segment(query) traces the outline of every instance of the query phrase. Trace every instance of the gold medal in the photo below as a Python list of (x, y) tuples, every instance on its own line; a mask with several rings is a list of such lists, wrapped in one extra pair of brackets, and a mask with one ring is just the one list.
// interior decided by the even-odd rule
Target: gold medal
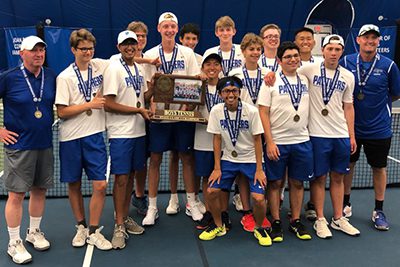
[(35, 112), (34, 111), (34, 116), (38, 119), (42, 118), (42, 112), (37, 108)]
[(92, 114), (92, 110), (90, 109), (86, 111), (86, 114), (89, 116), (93, 115)]
[(296, 114), (293, 119), (296, 123), (297, 122), (300, 120), (300, 116), (297, 114)]
[(238, 155), (238, 154), (235, 150), (231, 152), (231, 155), (236, 158)]
[(328, 111), (326, 108), (322, 110), (321, 113), (323, 116), (327, 116), (329, 112)]
[(357, 96), (357, 99), (361, 101), (362, 100), (364, 99), (365, 95), (361, 92), (359, 92)]
[(136, 103), (136, 107), (139, 108), (141, 107), (141, 103), (139, 101)]

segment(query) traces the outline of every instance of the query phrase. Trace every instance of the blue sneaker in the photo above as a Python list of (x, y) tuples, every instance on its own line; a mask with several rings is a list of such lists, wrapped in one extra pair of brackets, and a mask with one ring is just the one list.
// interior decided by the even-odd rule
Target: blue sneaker
[(374, 210), (372, 216), (372, 220), (374, 223), (375, 228), (382, 231), (386, 231), (389, 230), (389, 224), (383, 211), (379, 210)]
[(137, 198), (135, 194), (132, 194), (132, 197), (131, 202), (133, 206), (137, 208), (137, 212), (142, 215), (146, 215), (148, 207), (147, 197), (146, 196)]

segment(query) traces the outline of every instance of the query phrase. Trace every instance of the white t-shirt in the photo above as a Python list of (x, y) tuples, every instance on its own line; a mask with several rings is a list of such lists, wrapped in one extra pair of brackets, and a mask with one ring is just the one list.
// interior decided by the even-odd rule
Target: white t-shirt
[[(229, 71), (229, 76), (236, 76), (241, 79), (243, 84), (243, 88), (241, 90), (240, 97), (242, 101), (255, 106), (257, 105), (253, 102), (244, 78), (245, 78), (243, 71), (243, 67), (233, 69), (230, 73)], [(253, 90), (255, 90), (255, 85), (257, 81), (257, 70), (247, 70), (248, 73), (250, 78), (250, 83), (254, 85)], [(261, 67), (261, 85), (264, 84), (264, 76), (272, 70), (270, 70), (264, 67)]]
[[(115, 95), (115, 102), (128, 106), (136, 107), (138, 100), (143, 108), (144, 106), (144, 94), (147, 90), (147, 85), (145, 76), (141, 65), (135, 63), (139, 71), (140, 93), (139, 97), (137, 97), (132, 83), (126, 70), (120, 60), (113, 60), (104, 74), (104, 95)], [(145, 122), (143, 118), (139, 113), (133, 114), (122, 114), (111, 112), (106, 112), (106, 125), (109, 138), (134, 138), (143, 136), (146, 134), (145, 129)], [(128, 66), (133, 76), (136, 77), (135, 66)]]
[(195, 53), (196, 60), (200, 69), (201, 69), (201, 66), (203, 57), (199, 54)]
[[(301, 82), (301, 87), (302, 95), (297, 112), (294, 108), (288, 91), (278, 72), (276, 76), (276, 81), (273, 87), (270, 87), (263, 84), (260, 91), (257, 104), (263, 106), (270, 107), (269, 118), (270, 116), (271, 132), (274, 142), (281, 145), (294, 144), (305, 142), (309, 140), (309, 133), (307, 127), (308, 125), (309, 109), (308, 81), (306, 77), (299, 75)], [(297, 76), (286, 76), (292, 87), (297, 87)], [(300, 116), (300, 120), (296, 122), (293, 120), (296, 114)]]
[[(194, 76), (200, 74), (200, 69), (195, 56), (193, 50), (187, 47), (177, 44), (178, 48), (177, 54), (175, 62), (175, 66), (173, 70), (173, 74), (186, 75)], [(149, 82), (153, 76), (157, 72), (162, 72), (162, 68), (159, 67), (158, 70), (154, 65), (146, 64), (144, 65), (145, 71), (145, 76)], [(161, 58), (159, 51), (159, 45), (158, 45), (147, 51), (144, 55), (144, 58), (157, 58), (157, 57)], [(170, 104), (170, 110), (179, 110), (181, 104)], [(161, 103), (156, 103), (156, 108), (160, 110), (165, 110), (165, 104)], [(165, 58), (167, 62), (171, 61), (173, 53), (165, 53)], [(173, 123), (170, 121), (161, 121), (164, 123)]]
[(320, 64), (324, 61), (323, 57), (317, 56), (312, 56), (312, 58), (308, 61), (301, 61), (300, 66), (304, 66), (314, 63)]
[(115, 54), (111, 56), (109, 60), (111, 61), (118, 60), (120, 59), (122, 55), (120, 54), (122, 53), (117, 53), (119, 54)]
[[(77, 139), (101, 132), (105, 131), (105, 114), (104, 109), (92, 109), (92, 113), (90, 116), (85, 112), (68, 119), (62, 119), (59, 125), (59, 140), (63, 142)], [(78, 78), (73, 68), (73, 63), (58, 75), (56, 93), (55, 104), (69, 106), (78, 105), (86, 103), (85, 96), (80, 92)], [(97, 59), (93, 59), (89, 62), (92, 68), (92, 74), (91, 85), (92, 91), (90, 96), (92, 100), (94, 94), (98, 91), (102, 91), (103, 87), (103, 75), (105, 70), (109, 64), (109, 60)], [(80, 71), (83, 80), (87, 85), (88, 77), (88, 70)]]
[[(348, 129), (343, 108), (343, 103), (353, 103), (354, 75), (349, 71), (342, 67), (339, 67), (340, 73), (339, 78), (332, 95), (327, 105), (324, 104), (322, 96), (322, 81), (320, 68), (321, 64), (313, 63), (299, 68), (298, 73), (306, 76), (309, 82), (310, 107), (309, 128), (310, 136), (333, 138), (344, 138), (349, 137)], [(328, 87), (330, 85), (335, 72), (336, 70), (326, 69)], [(328, 115), (324, 117), (321, 113), (323, 109), (328, 109)]]
[[(206, 151), (213, 151), (213, 134), (208, 133), (207, 130), (207, 126), (206, 124), (196, 123), (196, 127), (194, 144), (194, 148), (195, 150)], [(215, 86), (209, 85), (208, 87), (208, 91), (206, 94), (206, 98), (211, 99), (209, 100), (213, 101), (214, 97), (216, 99), (214, 100), (216, 104), (221, 103), (224, 101), (220, 98)], [(205, 106), (200, 106), (199, 111), (204, 118), (209, 119), (209, 113), (207, 104), (203, 105)], [(210, 107), (212, 107), (212, 102), (211, 103)]]
[[(223, 70), (220, 74), (220, 78), (225, 76), (224, 73), (228, 72), (229, 74), (229, 71), (235, 68), (241, 67), (244, 63), (245, 61), (240, 48), (240, 45), (236, 44), (232, 44), (235, 48), (235, 52), (231, 66), (229, 66), (229, 62), (231, 55), (231, 51), (221, 51), (222, 57), (222, 64)], [(218, 54), (218, 53), (220, 46), (216, 46), (206, 50), (202, 58), (206, 58), (208, 55), (213, 53)]]
[[(254, 136), (264, 132), (258, 110), (257, 108), (242, 101), (242, 112), (240, 120), (239, 133), (235, 148), (233, 145), (226, 126), (227, 124), (224, 113), (224, 103), (221, 103), (213, 107), (210, 113), (207, 132), (214, 134), (220, 134), (222, 141), (221, 147), (223, 152), (222, 158), (220, 159), (238, 163), (256, 163), (254, 140)], [(236, 120), (236, 111), (232, 112), (228, 111), (230, 119), (234, 121)], [(232, 151), (236, 151), (238, 155), (236, 158), (231, 155)]]
[(279, 64), (278, 63), (277, 58), (269, 58), (264, 56), (266, 55), (262, 54), (260, 57), (259, 62), (258, 60), (258, 65), (268, 69), (271, 71), (273, 71), (275, 67), (277, 69), (274, 71), (278, 73), (280, 70), (281, 72), (281, 68)]

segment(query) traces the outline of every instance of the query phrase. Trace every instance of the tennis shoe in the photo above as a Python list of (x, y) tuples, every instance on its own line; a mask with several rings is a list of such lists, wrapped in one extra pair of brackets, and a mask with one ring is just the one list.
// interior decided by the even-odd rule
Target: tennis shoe
[(272, 244), (272, 240), (270, 236), (268, 234), (266, 229), (262, 228), (257, 228), (255, 229), (254, 230), (254, 236), (258, 241), (259, 245), (264, 246), (271, 246)]
[(29, 227), (27, 230), (27, 235), (25, 241), (31, 243), (34, 247), (36, 250), (43, 251), (49, 249), (50, 245), (49, 241), (47, 240), (46, 239), (43, 232), (41, 232), (39, 228), (33, 229), (33, 231), (30, 231)]
[(149, 226), (154, 225), (156, 220), (157, 220), (159, 216), (158, 213), (158, 209), (154, 207), (149, 206), (147, 213), (145, 217), (142, 222), (142, 225), (145, 226)]
[(23, 244), (21, 239), (19, 239), (14, 242), (15, 243), (11, 243), (8, 245), (8, 249), (7, 251), (8, 255), (12, 258), (13, 262), (17, 264), (24, 264), (32, 261), (32, 257), (31, 255), (26, 249)]
[(358, 236), (360, 235), (360, 231), (356, 228), (350, 224), (349, 219), (345, 218), (346, 217), (342, 217), (336, 220), (333, 217), (330, 225), (333, 229), (341, 231), (351, 236)]
[(328, 223), (324, 216), (315, 220), (313, 227), (316, 232), (316, 235), (320, 238), (324, 239), (328, 239), (332, 237), (332, 234), (328, 226)]
[(72, 241), (72, 246), (75, 247), (82, 247), (86, 244), (86, 240), (88, 236), (89, 232), (88, 228), (85, 228), (82, 224), (74, 226), (78, 229), (77, 230), (76, 233)]
[(112, 249), (112, 245), (111, 242), (106, 239), (101, 233), (101, 231), (104, 227), (102, 226), (97, 229), (96, 229), (94, 233), (90, 234), (88, 238), (87, 239), (87, 243), (94, 246), (99, 249), (102, 250), (108, 250)]
[(232, 202), (235, 207), (236, 210), (240, 212), (241, 211), (243, 211), (243, 206), (240, 196), (240, 194), (235, 194), (232, 199)]
[(350, 205), (346, 205), (343, 209), (343, 216), (347, 218), (350, 218), (352, 215), (352, 207), (350, 203), (348, 204)]
[(112, 239), (111, 244), (112, 242), (112, 248), (115, 249), (123, 249), (126, 245), (126, 244), (125, 240), (129, 238), (129, 236), (127, 233), (124, 225), (118, 225), (116, 224), (114, 228), (113, 236)]
[(216, 226), (213, 222), (208, 228), (199, 235), (199, 239), (203, 240), (204, 241), (208, 241), (213, 239), (218, 236), (219, 237), (225, 235), (226, 233), (225, 225), (223, 225), (220, 227)]
[(129, 215), (124, 222), (124, 225), (127, 233), (137, 235), (143, 234), (143, 233), (145, 230), (142, 226), (138, 225)]
[(374, 223), (375, 228), (382, 231), (386, 231), (389, 230), (389, 224), (383, 211), (379, 210), (374, 210), (372, 216), (372, 220)]

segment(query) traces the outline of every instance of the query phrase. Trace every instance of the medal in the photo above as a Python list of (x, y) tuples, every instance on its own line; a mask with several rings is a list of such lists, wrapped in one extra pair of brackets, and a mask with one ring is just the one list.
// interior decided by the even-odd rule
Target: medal
[(300, 116), (297, 114), (296, 114), (293, 119), (296, 123), (297, 122), (300, 120)]
[[(320, 67), (321, 75), (321, 88), (323, 101), (325, 105), (325, 106), (329, 104), (330, 99), (333, 94), (334, 91), (337, 86), (339, 78), (340, 72), (339, 67), (340, 69), (340, 65), (337, 66), (334, 74), (333, 78), (329, 81), (326, 74), (326, 70), (324, 64), (324, 62), (322, 62)], [(328, 112), (325, 108), (326, 112), (321, 113), (325, 116), (329, 113)], [(326, 115), (323, 114), (326, 113)]]
[(93, 115), (92, 114), (92, 110), (90, 109), (86, 111), (86, 114), (89, 116)]
[(238, 154), (234, 149), (231, 153), (232, 156), (236, 158), (238, 155)]
[(141, 103), (139, 101), (136, 103), (136, 107), (139, 108), (141, 107)]
[[(242, 108), (242, 104), (240, 100), (239, 101), (238, 106), (237, 108), (235, 121), (232, 121), (230, 118), (228, 109), (226, 105), (224, 105), (224, 111), (226, 126), (233, 147), (235, 147), (239, 134), (239, 129), (241, 120)], [(237, 157), (238, 153), (234, 149), (231, 153), (232, 157)]]
[(34, 111), (34, 116), (38, 119), (42, 118), (42, 112), (37, 108), (35, 112)]
[(250, 78), (247, 70), (245, 66), (244, 65), (242, 69), (244, 76), (244, 83), (246, 87), (247, 88), (253, 103), (256, 104), (257, 99), (260, 89), (262, 83), (261, 72), (261, 68), (257, 67), (257, 77), (255, 81)]
[(328, 111), (326, 108), (322, 110), (321, 113), (323, 116), (327, 116), (329, 112)]
[(359, 92), (357, 96), (357, 99), (361, 101), (362, 100), (364, 99), (365, 95), (361, 92)]
[(230, 53), (230, 57), (228, 61), (224, 60), (222, 54), (222, 52), (219, 46), (218, 51), (218, 55), (223, 59), (222, 62), (222, 69), (224, 76), (228, 76), (228, 73), (232, 70), (233, 66), (234, 59), (235, 53), (235, 47), (233, 44)]
[[(139, 71), (135, 63), (133, 65), (135, 69), (135, 76), (133, 76), (133, 75), (125, 61), (121, 58), (120, 61), (123, 66), (125, 69), (128, 75), (136, 94), (137, 99), (139, 99), (141, 91), (141, 75), (140, 77)], [(141, 104), (138, 100), (135, 107), (140, 108), (141, 106)]]
[[(299, 105), (301, 101), (303, 89), (303, 85), (302, 85), (300, 77), (296, 74), (297, 81), (297, 85), (291, 85), (287, 78), (283, 73), (281, 70), (280, 74), (280, 77), (284, 83), (284, 87), (286, 88), (288, 92), (293, 106), (296, 112), (297, 113)], [(300, 119), (300, 115), (296, 114), (293, 119), (297, 123)]]

